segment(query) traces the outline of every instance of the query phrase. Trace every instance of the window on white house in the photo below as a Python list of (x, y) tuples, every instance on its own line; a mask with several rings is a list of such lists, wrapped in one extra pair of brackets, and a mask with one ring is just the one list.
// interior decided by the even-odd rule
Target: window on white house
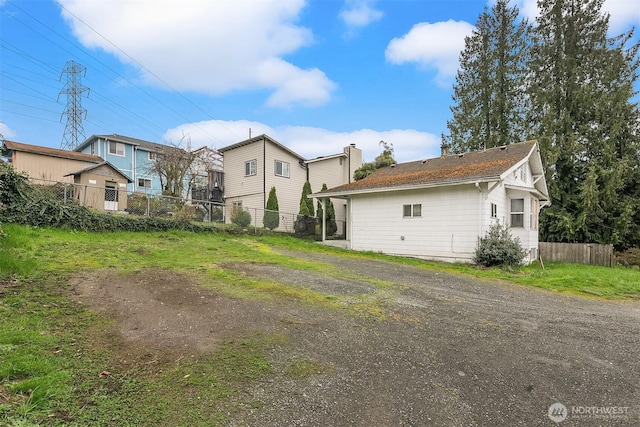
[(511, 220), (511, 227), (520, 227), (520, 228), (524, 227), (524, 199), (511, 199), (511, 210), (510, 214)]
[(538, 221), (539, 201), (536, 199), (531, 199), (530, 222), (530, 227), (533, 231), (538, 229)]
[(138, 178), (138, 187), (145, 188), (151, 188), (151, 180), (149, 179), (142, 178)]
[(497, 204), (493, 203), (491, 203), (491, 218), (497, 218)]
[(124, 144), (112, 141), (109, 141), (109, 154), (120, 156), (124, 156), (125, 154), (125, 146)]
[(403, 205), (403, 217), (421, 217), (421, 211), (422, 205), (420, 204), (405, 204), (407, 205)]
[(232, 202), (232, 215), (235, 214), (236, 211), (244, 209), (243, 208), (243, 204), (241, 200), (240, 201), (236, 201)]
[(257, 161), (258, 160), (255, 159), (245, 162), (245, 176), (249, 176), (256, 175), (257, 173)]
[(275, 175), (278, 176), (289, 178), (290, 174), (290, 167), (289, 163), (280, 161), (279, 160), (275, 160)]

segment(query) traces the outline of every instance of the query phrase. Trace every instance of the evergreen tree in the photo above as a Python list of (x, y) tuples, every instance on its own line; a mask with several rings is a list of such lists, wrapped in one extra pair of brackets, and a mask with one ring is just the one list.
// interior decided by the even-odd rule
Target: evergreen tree
[[(299, 215), (310, 216), (314, 216), (314, 211), (313, 200), (307, 197), (310, 194), (312, 194), (312, 190), (309, 181), (306, 181), (303, 187), (302, 193), (300, 201), (300, 208)], [(303, 212), (303, 205), (306, 206), (306, 213)]]
[(534, 132), (539, 141), (552, 203), (541, 214), (541, 240), (554, 241), (612, 243), (622, 248), (638, 242), (638, 164), (640, 125), (638, 106), (631, 101), (635, 93), (633, 88), (638, 76), (638, 44), (628, 47), (632, 33), (613, 38), (607, 38), (609, 16), (601, 12), (603, 0), (539, 0), (538, 5), (541, 12), (535, 28), (529, 92), (532, 107), (529, 112), (528, 120), (536, 125)]
[[(335, 210), (330, 198), (323, 198), (325, 201), (325, 206), (327, 211), (325, 221), (325, 232), (328, 237), (336, 233), (337, 229), (337, 225), (335, 219)], [(321, 224), (323, 214), (322, 205), (319, 199), (317, 207), (317, 216)], [(327, 185), (323, 183), (322, 191), (328, 189)]]
[(362, 164), (362, 166), (354, 171), (354, 180), (359, 180), (364, 178), (372, 173), (377, 169), (395, 164), (398, 162), (394, 159), (393, 150), (394, 152), (393, 145), (384, 141), (380, 141), (379, 145), (383, 146), (383, 150), (381, 154), (377, 156), (373, 162), (369, 162)]
[(275, 186), (270, 190), (264, 215), (263, 220), (264, 226), (272, 230), (278, 227), (280, 218), (279, 213), (279, 209)]
[(527, 123), (525, 119), (526, 105), (525, 87), (527, 72), (526, 62), (529, 56), (530, 38), (530, 26), (526, 20), (518, 20), (519, 11), (517, 7), (508, 7), (509, 0), (498, 0), (489, 13), (486, 8), (480, 16), (472, 35), (465, 38), (465, 48), (460, 55), (460, 67), (456, 77), (453, 99), (455, 105), (451, 107), (453, 118), (447, 124), (450, 134), (443, 137), (443, 144), (455, 152), (464, 152), (485, 149), (522, 141), (526, 135)]

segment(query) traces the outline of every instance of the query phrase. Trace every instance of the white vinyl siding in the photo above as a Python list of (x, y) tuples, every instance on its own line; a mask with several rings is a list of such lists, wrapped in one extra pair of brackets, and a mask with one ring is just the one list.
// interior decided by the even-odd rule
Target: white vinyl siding
[[(478, 236), (482, 233), (480, 201), (477, 188), (470, 185), (462, 185), (422, 190), (393, 191), (366, 195), (353, 195), (351, 199), (351, 247), (355, 250), (365, 250), (380, 251), (385, 253), (448, 260), (471, 260), (477, 243)], [(421, 205), (420, 216), (409, 221), (403, 216), (399, 215), (407, 204), (412, 207), (417, 204)]]

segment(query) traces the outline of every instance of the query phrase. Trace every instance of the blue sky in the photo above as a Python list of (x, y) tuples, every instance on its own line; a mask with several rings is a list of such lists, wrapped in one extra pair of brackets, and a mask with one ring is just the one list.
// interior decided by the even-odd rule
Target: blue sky
[[(191, 141), (192, 147), (207, 146), (219, 148), (258, 134), (266, 133), (306, 158), (334, 154), (352, 142), (363, 150), (365, 162), (380, 154), (379, 140), (393, 144), (398, 162), (438, 156), (441, 133), (445, 133), (459, 53), (484, 7), (492, 5), (492, 0), (240, 0), (229, 1), (173, 0), (0, 0), (0, 132), (5, 139), (60, 148), (65, 127), (65, 95), (58, 96), (64, 85), (61, 74), (67, 60), (75, 60), (87, 68), (82, 84), (89, 88), (81, 102), (88, 114), (83, 122), (85, 135), (114, 133), (156, 142)], [(636, 0), (606, 0), (604, 8), (611, 14), (612, 34), (640, 25), (640, 8)], [(532, 20), (536, 14), (535, 0), (514, 0), (523, 15)]]

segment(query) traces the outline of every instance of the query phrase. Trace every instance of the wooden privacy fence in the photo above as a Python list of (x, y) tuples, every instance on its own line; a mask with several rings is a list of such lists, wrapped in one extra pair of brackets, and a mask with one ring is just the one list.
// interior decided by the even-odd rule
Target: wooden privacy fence
[(541, 259), (545, 262), (560, 262), (584, 264), (599, 265), (601, 266), (612, 267), (614, 262), (613, 246), (611, 245), (584, 243), (566, 243), (544, 242), (539, 242), (539, 251)]

